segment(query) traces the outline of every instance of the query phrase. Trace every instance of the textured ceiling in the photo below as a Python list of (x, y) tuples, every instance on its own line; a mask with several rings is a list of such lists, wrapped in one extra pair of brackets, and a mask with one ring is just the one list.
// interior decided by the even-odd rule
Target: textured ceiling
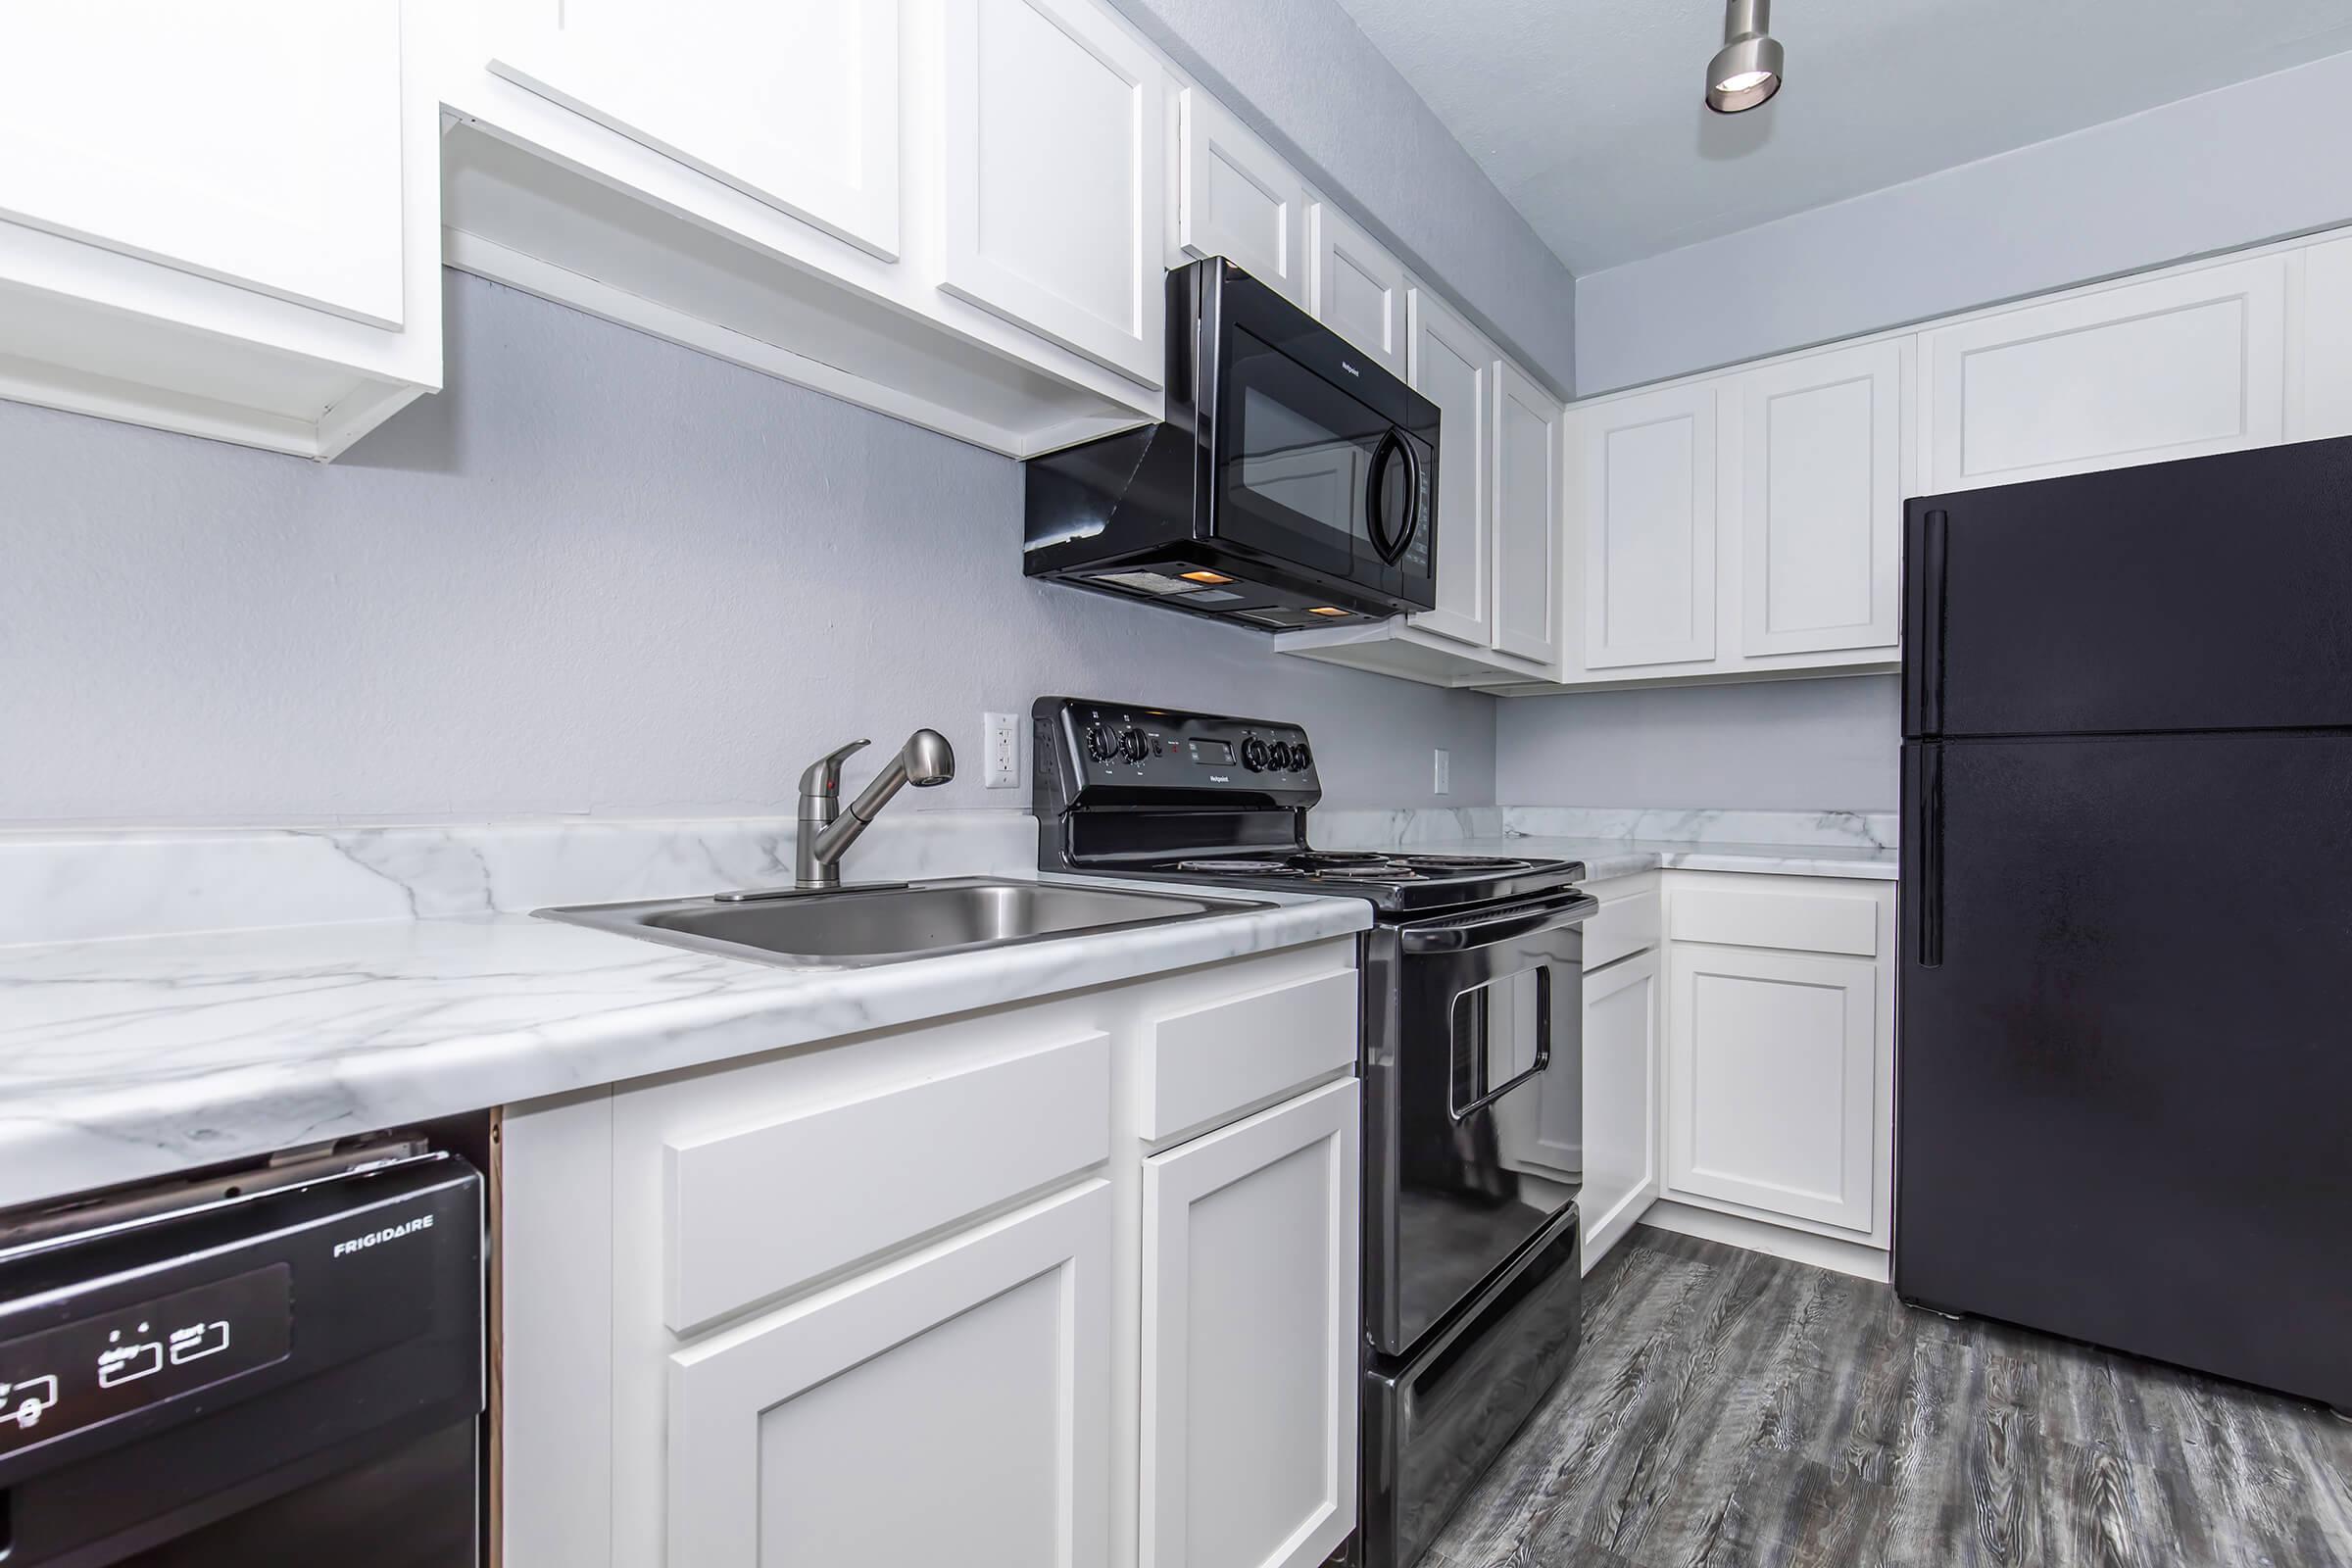
[(1770, 105), (1736, 117), (1711, 116), (1699, 99), (1705, 62), (1720, 42), (1721, 0), (1339, 0), (1573, 271), (1592, 271), (1921, 176), (2352, 47), (2352, 0), (1778, 0), (1771, 28), (1788, 48), (1787, 87)]

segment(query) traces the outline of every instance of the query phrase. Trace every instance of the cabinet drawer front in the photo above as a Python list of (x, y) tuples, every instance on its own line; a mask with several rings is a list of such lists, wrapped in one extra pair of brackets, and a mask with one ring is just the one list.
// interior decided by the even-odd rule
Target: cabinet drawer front
[(1138, 1123), (1144, 1138), (1154, 1142), (1204, 1126), (1354, 1063), (1357, 1055), (1358, 975), (1346, 969), (1160, 1019), (1150, 1026), (1143, 1049), (1139, 1084)]
[(1024, 1055), (749, 1128), (664, 1146), (668, 1326), (679, 1333), (1105, 1160), (1107, 1154), (1108, 1039), (1097, 1031)]
[(1599, 908), (1585, 923), (1584, 968), (1588, 972), (1658, 944), (1661, 930), (1660, 900), (1655, 889), (1603, 901)]
[(1676, 893), (1669, 912), (1671, 937), (1678, 941), (1875, 957), (1879, 951), (1879, 901), (1867, 895), (1719, 890), (1685, 890)]
[(666, 1471), (669, 1563), (697, 1568), (756, 1568), (757, 1564), (956, 1563), (961, 1568), (1086, 1568), (1108, 1560), (1111, 1202), (1107, 1186), (1098, 1181), (849, 1283), (782, 1314), (670, 1356)]

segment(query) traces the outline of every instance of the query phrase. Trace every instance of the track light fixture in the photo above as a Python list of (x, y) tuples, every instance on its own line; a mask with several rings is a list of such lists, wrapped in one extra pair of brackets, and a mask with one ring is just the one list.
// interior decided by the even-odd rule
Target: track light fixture
[(1725, 114), (1738, 113), (1759, 106), (1774, 97), (1782, 85), (1783, 46), (1769, 35), (1769, 0), (1727, 0), (1724, 44), (1708, 65), (1705, 98), (1708, 109)]

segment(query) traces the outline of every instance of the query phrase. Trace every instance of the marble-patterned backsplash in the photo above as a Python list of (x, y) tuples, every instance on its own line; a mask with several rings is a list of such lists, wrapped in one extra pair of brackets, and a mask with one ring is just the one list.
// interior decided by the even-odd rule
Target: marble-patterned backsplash
[[(102, 830), (0, 833), (0, 946), (352, 921), (519, 912), (550, 905), (672, 897), (790, 883), (797, 822), (788, 817), (650, 819), (557, 819), (447, 825)], [(864, 834), (844, 859), (845, 879), (864, 881), (1035, 870), (1036, 820), (1024, 810), (908, 810), (903, 804)]]
[(1897, 844), (1898, 818), (1894, 812), (1814, 812), (1507, 806), (1386, 810), (1314, 810), (1309, 817), (1309, 840), (1320, 848), (1336, 849), (1429, 845), (1515, 836), (1700, 845), (1749, 845), (1799, 848), (1888, 849)]

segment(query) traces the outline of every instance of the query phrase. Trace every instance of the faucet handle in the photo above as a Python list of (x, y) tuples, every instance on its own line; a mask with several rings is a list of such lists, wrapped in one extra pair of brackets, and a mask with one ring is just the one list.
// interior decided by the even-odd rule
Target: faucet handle
[(840, 765), (845, 759), (871, 744), (869, 739), (859, 739), (848, 743), (810, 764), (804, 772), (800, 781), (800, 793), (803, 799), (838, 797), (840, 787)]

